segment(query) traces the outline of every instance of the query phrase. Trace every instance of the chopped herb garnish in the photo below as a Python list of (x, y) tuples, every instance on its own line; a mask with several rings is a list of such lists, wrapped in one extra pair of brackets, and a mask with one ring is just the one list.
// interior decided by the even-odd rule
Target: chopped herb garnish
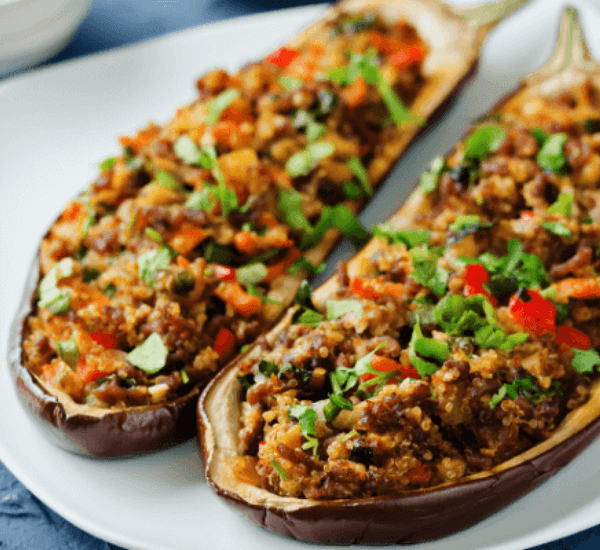
[(309, 309), (304, 309), (298, 316), (294, 316), (294, 323), (302, 324), (315, 328), (326, 318), (322, 314), (316, 311)]
[(240, 91), (236, 89), (229, 89), (222, 92), (217, 96), (205, 104), (206, 109), (208, 111), (204, 121), (207, 125), (212, 126), (217, 123), (225, 109), (240, 95)]
[(549, 134), (542, 129), (538, 127), (531, 130), (532, 135), (536, 140), (539, 146), (542, 147), (549, 137)]
[(443, 171), (445, 167), (445, 158), (441, 156), (435, 159), (432, 164), (430, 171), (423, 173), (421, 177), (421, 187), (423, 194), (429, 194), (437, 189), (438, 183), (439, 178)]
[(150, 251), (140, 255), (137, 261), (139, 274), (140, 278), (146, 282), (150, 286), (154, 286), (155, 273), (160, 270), (167, 268), (173, 258), (173, 252), (168, 246), (164, 246), (159, 249)]
[(354, 201), (359, 199), (363, 196), (363, 192), (360, 186), (352, 181), (347, 181), (342, 184), (342, 189), (346, 198), (349, 200)]
[(561, 325), (568, 316), (570, 312), (570, 308), (568, 304), (564, 304), (559, 302), (552, 302), (556, 309), (556, 325)]
[(294, 275), (302, 271), (306, 273), (310, 276), (318, 275), (324, 271), (326, 267), (326, 263), (322, 261), (319, 265), (315, 266), (304, 257), (300, 257), (295, 263), (290, 266), (289, 271), (290, 274)]
[(64, 291), (58, 288), (58, 281), (73, 275), (74, 262), (72, 258), (64, 258), (52, 267), (40, 283), (39, 288), (39, 297), (38, 306), (48, 308), (51, 313), (55, 315), (61, 315), (67, 313), (70, 308), (70, 296)]
[(583, 373), (589, 373), (593, 372), (594, 368), (600, 366), (600, 356), (595, 349), (581, 350), (574, 348), (572, 350), (574, 354), (571, 365), (576, 372)]
[(101, 271), (96, 268), (92, 267), (85, 267), (83, 268), (82, 277), (84, 282), (87, 283), (91, 282), (95, 280), (100, 276), (101, 272)]
[(173, 149), (176, 155), (187, 164), (200, 166), (209, 169), (213, 167), (213, 161), (207, 152), (199, 149), (192, 139), (185, 135), (181, 135), (173, 145)]
[(377, 226), (370, 226), (374, 236), (382, 239), (386, 239), (388, 243), (398, 245), (405, 244), (409, 250), (415, 246), (427, 243), (431, 235), (431, 231), (425, 230), (408, 229), (404, 230), (397, 230), (390, 224), (384, 224)]
[(235, 253), (227, 246), (217, 244), (213, 239), (209, 240), (204, 248), (203, 255), (204, 259), (209, 263), (225, 265), (230, 265), (236, 261), (237, 257)]
[(331, 423), (337, 417), (342, 410), (353, 410), (354, 406), (353, 406), (352, 402), (340, 395), (335, 393), (333, 394), (329, 394), (330, 401), (327, 403), (323, 409), (323, 413), (326, 421)]
[(335, 151), (335, 147), (332, 143), (323, 141), (318, 141), (313, 143), (309, 143), (305, 149), (295, 154), (289, 158), (285, 165), (286, 172), (292, 177), (296, 177), (308, 175), (317, 165), (320, 161), (332, 155)]
[(465, 139), (463, 152), (466, 159), (473, 159), (482, 160), (486, 158), (489, 153), (496, 152), (504, 142), (506, 133), (504, 129), (498, 125), (487, 125), (477, 129)]
[(307, 440), (302, 446), (303, 450), (312, 449), (313, 455), (316, 456), (318, 447), (318, 440), (316, 437), (316, 429), (315, 424), (319, 414), (313, 409), (307, 406), (299, 404), (296, 404), (289, 408), (288, 415), (290, 418), (298, 420), (302, 436)]
[(265, 303), (280, 306), (285, 305), (281, 302), (277, 301), (270, 298), (260, 291), (255, 287), (251, 285), (247, 285), (246, 289), (249, 294), (257, 296)]
[(565, 225), (560, 222), (550, 222), (542, 221), (541, 226), (545, 228), (552, 233), (558, 236), (563, 236), (568, 242), (571, 237), (571, 232)]
[(251, 373), (249, 374), (241, 375), (237, 375), (237, 379), (244, 389), (250, 389), (254, 383), (254, 377)]
[(173, 288), (173, 292), (177, 294), (184, 294), (190, 292), (195, 286), (195, 276), (189, 271), (185, 270), (177, 274), (174, 281)]
[(100, 163), (99, 167), (101, 171), (105, 171), (108, 170), (113, 167), (116, 162), (117, 158), (115, 157), (111, 157), (106, 159)]
[(237, 280), (245, 286), (255, 285), (261, 282), (267, 277), (268, 273), (267, 267), (262, 263), (254, 263), (235, 269)]
[(273, 361), (261, 360), (258, 365), (258, 369), (260, 373), (264, 375), (266, 378), (270, 378), (273, 374), (277, 375), (279, 372), (279, 368), (276, 362)]
[(481, 218), (477, 215), (459, 215), (453, 223), (449, 227), (450, 230), (456, 233), (464, 229), (474, 227), (472, 226), (481, 225)]
[(185, 384), (189, 383), (189, 377), (185, 369), (181, 369), (180, 372), (180, 374), (182, 379), (182, 383)]
[(289, 479), (288, 476), (285, 471), (275, 458), (270, 461), (270, 462), (272, 466), (276, 469), (280, 476), (284, 481)]
[(108, 297), (113, 297), (116, 293), (117, 290), (115, 285), (113, 284), (115, 283), (109, 282), (103, 290), (102, 293)]
[(490, 408), (493, 409), (502, 401), (504, 397), (508, 397), (513, 400), (520, 396), (524, 397), (533, 404), (536, 405), (547, 399), (558, 395), (562, 395), (562, 391), (560, 382), (554, 380), (549, 388), (541, 388), (538, 383), (529, 378), (517, 378), (510, 384), (504, 384), (496, 394), (492, 398), (489, 403)]
[(582, 225), (583, 224), (591, 224), (595, 221), (590, 217), (586, 217), (581, 220)]
[(153, 240), (158, 243), (162, 243), (163, 239), (161, 235), (154, 229), (150, 227), (146, 227), (145, 230), (145, 234), (147, 235)]
[(360, 302), (356, 300), (328, 300), (326, 303), (326, 312), (327, 320), (334, 320), (348, 313), (355, 312), (362, 316), (363, 312), (363, 308)]
[(71, 369), (74, 370), (80, 358), (80, 354), (77, 347), (76, 341), (72, 337), (69, 341), (57, 343), (58, 352), (60, 357), (64, 362), (68, 364)]
[(449, 346), (442, 342), (438, 342), (431, 338), (425, 338), (418, 322), (413, 328), (413, 332), (409, 345), (409, 358), (412, 365), (419, 373), (423, 379), (435, 373), (439, 367), (435, 364), (418, 356), (420, 355), (443, 362), (450, 352)]
[(86, 202), (87, 210), (87, 214), (83, 224), (82, 231), (82, 237), (84, 240), (87, 236), (89, 229), (95, 224), (96, 218), (95, 212), (89, 200)]
[(573, 207), (574, 197), (573, 193), (560, 193), (556, 201), (547, 209), (547, 214), (559, 214), (563, 216), (568, 217), (572, 215)]
[(300, 79), (285, 75), (282, 75), (277, 78), (279, 84), (284, 90), (289, 91), (294, 91), (302, 87), (304, 83)]
[(174, 190), (179, 190), (181, 189), (178, 181), (168, 172), (164, 170), (159, 170), (155, 175), (155, 182), (160, 186)]
[(366, 169), (362, 163), (359, 157), (353, 156), (348, 160), (346, 164), (352, 171), (356, 177), (367, 197), (373, 195), (373, 189), (370, 182), (368, 174)]
[(304, 231), (310, 230), (312, 226), (308, 220), (304, 215), (302, 209), (302, 196), (296, 191), (292, 189), (287, 190), (280, 190), (278, 197), (278, 208), (282, 213), (285, 221), (291, 228)]
[(556, 173), (561, 172), (567, 165), (567, 160), (563, 151), (563, 147), (568, 138), (567, 133), (559, 133), (553, 135), (547, 139), (538, 153), (537, 158), (538, 164), (545, 170), (549, 170)]
[(208, 212), (213, 210), (217, 203), (217, 199), (215, 195), (216, 187), (206, 183), (200, 191), (194, 191), (187, 200), (185, 204), (186, 207)]
[(439, 295), (444, 294), (449, 276), (449, 272), (437, 263), (441, 256), (440, 251), (432, 249), (424, 245), (412, 248), (410, 252), (413, 268), (411, 275), (412, 279), (432, 290)]
[(166, 366), (166, 361), (168, 354), (168, 349), (163, 342), (160, 336), (156, 333), (152, 333), (143, 343), (134, 348), (131, 352), (126, 355), (126, 360), (133, 365), (148, 374), (155, 374)]

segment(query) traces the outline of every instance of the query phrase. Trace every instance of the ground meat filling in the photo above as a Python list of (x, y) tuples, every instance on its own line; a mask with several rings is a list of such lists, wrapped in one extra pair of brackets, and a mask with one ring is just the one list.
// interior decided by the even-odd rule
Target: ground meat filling
[(402, 21), (390, 26), (372, 14), (342, 14), (300, 49), (281, 48), (257, 63), (249, 64), (233, 75), (217, 69), (197, 80), (198, 99), (177, 110), (175, 117), (163, 127), (152, 123), (133, 137), (122, 137), (123, 154), (103, 161), (98, 179), (77, 199), (69, 203), (41, 243), (39, 300), (26, 324), (23, 345), (23, 363), (44, 382), (68, 394), (74, 401), (104, 407), (124, 407), (163, 402), (188, 393), (194, 384), (206, 380), (240, 348), (266, 328), (262, 317), (273, 282), (286, 273), (303, 271), (309, 275), (319, 268), (303, 260), (304, 252), (316, 245), (331, 226), (363, 243), (368, 236), (349, 208), (363, 203), (390, 167), (389, 140), (397, 140), (405, 128), (422, 122), (409, 108), (424, 83), (421, 68), (428, 49), (412, 27)]
[(600, 363), (600, 208), (600, 146), (598, 92), (585, 83), (578, 93), (553, 99), (535, 99), (519, 105), (508, 103), (499, 112), (478, 123), (449, 156), (437, 159), (420, 183), (430, 210), (414, 219), (412, 227), (399, 231), (388, 224), (373, 229), (380, 245), (359, 276), (349, 276), (346, 264), (338, 266), (338, 292), (323, 311), (316, 311), (306, 290), (297, 297), (299, 307), (290, 326), (272, 347), (263, 343), (258, 359), (241, 362), (239, 379), (243, 400), (237, 474), (252, 483), (281, 495), (317, 499), (356, 498), (403, 493), (413, 489), (447, 484), (502, 463), (552, 435), (567, 413), (585, 403)]

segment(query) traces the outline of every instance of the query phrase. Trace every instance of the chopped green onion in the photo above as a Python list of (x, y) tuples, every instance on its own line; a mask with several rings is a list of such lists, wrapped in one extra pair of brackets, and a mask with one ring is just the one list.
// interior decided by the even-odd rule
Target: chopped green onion
[(186, 201), (185, 206), (189, 208), (192, 208), (206, 212), (212, 211), (217, 204), (217, 200), (215, 196), (216, 186), (205, 183), (200, 191), (194, 191)]
[(207, 152), (199, 149), (192, 139), (185, 135), (181, 135), (174, 144), (173, 147), (174, 151), (179, 158), (188, 164), (200, 166), (208, 169), (213, 168), (213, 161)]
[(556, 201), (547, 209), (547, 214), (559, 214), (563, 216), (568, 217), (572, 215), (573, 207), (574, 197), (573, 193), (560, 193)]
[(276, 459), (272, 459), (270, 462), (272, 466), (276, 469), (280, 476), (284, 481), (289, 479), (288, 476), (282, 467), (277, 461)]
[(304, 309), (301, 313), (295, 320), (296, 323), (306, 325), (315, 328), (326, 318), (323, 315), (316, 311), (308, 309)]
[(282, 88), (287, 91), (294, 91), (302, 87), (304, 83), (302, 80), (289, 76), (283, 75), (278, 77), (277, 81)]
[(325, 262), (321, 262), (318, 266), (315, 266), (304, 257), (300, 257), (295, 263), (290, 266), (289, 273), (294, 275), (302, 271), (306, 272), (308, 275), (313, 276), (321, 273), (325, 270), (326, 266)]
[(116, 162), (117, 158), (115, 157), (111, 157), (106, 159), (100, 163), (99, 167), (101, 171), (105, 171), (108, 170), (113, 167)]
[(140, 255), (137, 261), (139, 274), (140, 278), (146, 282), (150, 286), (154, 286), (155, 274), (156, 272), (167, 268), (173, 258), (173, 254), (170, 248), (166, 246), (164, 246), (159, 249), (150, 251)]
[(246, 290), (249, 294), (257, 296), (265, 303), (279, 306), (283, 306), (283, 303), (272, 299), (268, 297), (268, 296), (261, 292), (255, 287), (251, 285), (247, 285)]
[(486, 125), (475, 130), (464, 142), (464, 158), (471, 158), (481, 160), (487, 157), (489, 153), (497, 151), (505, 140), (506, 132), (500, 125)]
[(317, 141), (308, 145), (305, 149), (295, 154), (289, 158), (285, 165), (286, 172), (292, 177), (297, 177), (307, 175), (313, 170), (320, 161), (332, 155), (335, 151), (335, 147), (332, 143), (323, 141), (321, 142)]
[(206, 108), (208, 112), (204, 120), (207, 125), (212, 126), (217, 123), (225, 109), (240, 95), (240, 91), (236, 89), (228, 89), (221, 93), (216, 97), (206, 103)]
[(538, 153), (537, 158), (538, 164), (545, 170), (549, 170), (556, 173), (561, 171), (567, 166), (567, 158), (564, 156), (563, 147), (568, 138), (567, 133), (559, 133), (553, 135), (547, 139)]
[(163, 187), (168, 188), (174, 190), (181, 190), (180, 186), (177, 180), (168, 172), (164, 170), (159, 170), (155, 175), (155, 180), (157, 184)]
[(552, 233), (558, 236), (563, 236), (568, 242), (571, 237), (571, 232), (565, 225), (560, 222), (547, 222), (543, 221), (545, 222), (541, 222), (541, 226), (545, 228)]
[(268, 272), (267, 267), (262, 263), (254, 263), (236, 269), (235, 271), (237, 280), (245, 286), (255, 285), (266, 279)]
[(432, 164), (430, 171), (423, 173), (421, 177), (421, 187), (423, 194), (429, 194), (437, 189), (438, 183), (439, 178), (443, 171), (445, 167), (445, 158), (441, 156), (435, 159)]
[(363, 308), (360, 302), (356, 300), (328, 300), (326, 303), (326, 315), (328, 320), (334, 320), (348, 313), (355, 312), (362, 316), (363, 312)]
[(362, 188), (367, 196), (371, 196), (373, 193), (373, 189), (370, 182), (368, 174), (366, 169), (362, 163), (359, 157), (353, 156), (348, 160), (346, 164), (352, 171), (361, 185)]
[(163, 342), (160, 336), (156, 333), (152, 333), (143, 343), (139, 345), (126, 355), (126, 360), (133, 365), (148, 374), (155, 374), (166, 366), (166, 361), (168, 354), (168, 349)]
[(161, 235), (154, 229), (150, 227), (146, 227), (145, 230), (145, 234), (147, 235), (153, 240), (158, 243), (162, 243), (163, 239)]

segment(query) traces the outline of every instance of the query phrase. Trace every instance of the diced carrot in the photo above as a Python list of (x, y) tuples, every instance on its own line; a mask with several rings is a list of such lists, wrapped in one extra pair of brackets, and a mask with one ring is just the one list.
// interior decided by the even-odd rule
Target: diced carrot
[(240, 284), (236, 282), (223, 282), (215, 289), (214, 294), (225, 302), (230, 305), (238, 312), (247, 317), (260, 312), (262, 309), (262, 300), (257, 296), (252, 295), (244, 291)]
[(186, 268), (187, 268), (191, 265), (189, 261), (183, 256), (182, 255), (178, 255), (176, 259), (176, 263), (179, 267)]
[(300, 258), (304, 255), (302, 253), (297, 247), (290, 247), (285, 257), (279, 263), (267, 267), (267, 275), (263, 281), (269, 283), (286, 273), (289, 267)]
[(170, 239), (168, 244), (181, 255), (185, 256), (190, 253), (193, 249), (205, 239), (207, 238), (208, 234), (205, 230), (201, 228), (188, 223), (184, 223), (179, 231)]
[(432, 472), (429, 466), (421, 464), (408, 472), (407, 476), (411, 484), (418, 484), (422, 485), (428, 482), (431, 478)]
[(391, 296), (398, 297), (402, 296), (403, 291), (405, 286), (401, 283), (395, 283), (387, 282), (383, 284), (385, 293)]
[(219, 331), (215, 340), (214, 349), (221, 357), (226, 357), (230, 355), (234, 348), (236, 340), (235, 335), (229, 330), (223, 327)]
[(241, 252), (249, 255), (253, 255), (257, 252), (258, 248), (258, 241), (259, 239), (257, 234), (253, 232), (249, 231), (239, 231), (234, 237), (234, 245), (237, 250)]
[(368, 87), (363, 77), (358, 77), (352, 83), (341, 90), (340, 95), (343, 101), (348, 107), (353, 108), (357, 107), (363, 104), (367, 97)]
[(403, 44), (397, 39), (390, 37), (388, 37), (379, 32), (372, 32), (371, 35), (370, 40), (373, 45), (381, 53), (389, 55), (399, 51), (403, 48)]
[(72, 222), (78, 220), (81, 216), (84, 211), (85, 206), (81, 203), (77, 202), (71, 202), (65, 209), (62, 214), (62, 219), (68, 222)]
[(215, 141), (219, 144), (225, 145), (229, 145), (232, 139), (239, 130), (238, 124), (231, 120), (221, 120), (211, 128), (211, 132)]
[(600, 298), (600, 286), (598, 279), (590, 278), (567, 278), (553, 285), (556, 290), (556, 296), (559, 300), (568, 298), (591, 299)]

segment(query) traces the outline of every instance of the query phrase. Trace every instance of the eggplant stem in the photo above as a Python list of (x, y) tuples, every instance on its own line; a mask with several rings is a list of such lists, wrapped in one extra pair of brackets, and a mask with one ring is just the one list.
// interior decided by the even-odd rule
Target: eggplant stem
[(475, 6), (463, 7), (447, 5), (455, 14), (473, 23), (475, 27), (487, 27), (488, 32), (505, 18), (518, 9), (529, 2), (529, 0), (501, 0), (496, 2), (483, 4)]
[(579, 20), (577, 11), (571, 7), (566, 7), (563, 12), (558, 34), (558, 40), (554, 51), (550, 59), (540, 70), (535, 73), (536, 78), (556, 74), (567, 68), (571, 68), (589, 70), (597, 69), (597, 65), (591, 56), (588, 49)]

